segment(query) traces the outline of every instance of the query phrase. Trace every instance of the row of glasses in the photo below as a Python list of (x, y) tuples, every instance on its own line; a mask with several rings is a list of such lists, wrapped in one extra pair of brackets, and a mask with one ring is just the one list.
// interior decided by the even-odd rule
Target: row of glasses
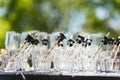
[[(86, 72), (96, 73), (100, 73), (98, 72), (103, 73), (101, 72), (110, 73), (120, 73), (120, 59), (116, 59), (113, 61), (113, 59), (103, 59), (95, 60), (91, 60), (91, 63), (89, 59), (81, 59), (81, 62), (80, 60), (78, 65), (80, 65), (76, 67), (75, 64), (75, 60), (74, 62), (73, 58), (70, 58), (66, 60), (65, 58), (58, 59), (57, 57), (55, 64), (56, 65), (55, 70), (59, 71), (57, 72), (62, 72), (60, 71), (65, 72), (81, 72), (88, 73)], [(113, 68), (111, 68), (112, 62), (113, 62)]]
[[(36, 49), (33, 48), (34, 51), (31, 53), (35, 54), (39, 54), (39, 53), (41, 54), (39, 55), (33, 55), (32, 58), (33, 56), (34, 69), (35, 71), (39, 71), (43, 72), (46, 71), (50, 71), (51, 69), (51, 64), (52, 66), (54, 65), (54, 71), (71, 72), (92, 72), (101, 71), (105, 72), (109, 71), (108, 72), (113, 70), (114, 71), (118, 71), (120, 70), (119, 67), (119, 59), (115, 59), (113, 62), (112, 58), (109, 58), (111, 51), (107, 52), (108, 51), (101, 51), (100, 54), (99, 58), (95, 58), (94, 60), (90, 60), (90, 56), (92, 52), (93, 54), (96, 49), (93, 48), (96, 46), (90, 46), (90, 48), (81, 48), (81, 46), (77, 53), (75, 48), (74, 47), (74, 51), (72, 56), (67, 56), (65, 51), (66, 49), (63, 45), (64, 51), (60, 52), (63, 49), (57, 49), (57, 51), (55, 50), (54, 49), (52, 53), (51, 51), (51, 53), (48, 57), (44, 59), (44, 56), (47, 54), (42, 54), (40, 53), (45, 53), (43, 52), (44, 50), (41, 52), (40, 51), (42, 50), (41, 47), (42, 49), (41, 45), (38, 45)], [(30, 33), (32, 32), (22, 33), (22, 35), (18, 34), (14, 32), (8, 32), (6, 38), (5, 45), (6, 43), (6, 49), (16, 48), (15, 49), (15, 50), (21, 45), (19, 44), (23, 44), (25, 36), (29, 33)], [(52, 34), (53, 36), (50, 35), (50, 46), (51, 46), (53, 42), (54, 42), (56, 38), (56, 34), (57, 34), (59, 33), (54, 33)], [(107, 65), (111, 65), (111, 61), (112, 62), (114, 63), (114, 67), (113, 68), (109, 68), (111, 67)], [(52, 60), (54, 64), (52, 64), (51, 62)], [(10, 47), (12, 46), (14, 45), (14, 47)], [(61, 54), (59, 56), (59, 52)], [(44, 38), (44, 37), (45, 36), (41, 37)], [(94, 43), (97, 44), (97, 43), (98, 42)], [(78, 55), (79, 53), (80, 55), (80, 56)], [(44, 46), (43, 49), (45, 48)], [(19, 64), (19, 59), (18, 62)], [(94, 37), (93, 35), (92, 37)]]
[[(107, 67), (107, 65), (111, 65), (111, 62), (115, 63), (113, 64), (116, 65), (116, 60), (118, 64), (119, 60), (120, 59), (115, 59), (114, 61), (110, 59), (108, 61), (108, 59), (106, 61), (106, 57), (107, 58), (111, 55), (112, 52), (110, 50), (108, 53), (108, 50), (104, 51), (98, 52), (100, 55), (97, 54), (94, 59), (91, 59), (91, 55), (97, 51), (99, 47), (99, 43), (102, 37), (102, 34), (98, 35), (98, 34), (95, 34), (90, 37), (92, 37), (94, 41), (93, 42), (96, 40), (96, 42), (91, 44), (93, 45), (92, 46), (85, 48), (81, 48), (80, 46), (80, 50), (79, 48), (78, 52), (76, 52), (76, 48), (74, 48), (75, 52), (74, 50), (75, 54), (77, 53), (77, 55), (74, 55), (71, 59), (69, 55), (69, 58), (72, 60), (70, 61), (69, 61), (70, 60), (65, 58), (67, 57), (63, 56), (60, 58), (56, 58), (56, 63), (58, 66), (59, 68), (60, 64), (57, 64), (57, 63), (61, 61), (61, 65), (62, 63), (65, 64), (64, 67), (68, 65), (66, 64), (70, 62), (67, 72), (68, 71), (69, 72), (73, 71), (71, 72), (93, 72), (95, 73), (101, 71), (101, 73), (103, 68), (104, 70), (102, 71), (107, 72), (109, 69), (109, 67)], [(116, 68), (110, 68), (112, 70), (113, 69), (114, 72)], [(118, 70), (119, 72), (119, 70), (118, 66), (120, 65), (117, 65)], [(61, 69), (64, 71), (65, 71), (67, 70)], [(67, 61), (69, 62), (65, 63)], [(59, 71), (61, 71), (60, 68)], [(106, 48), (108, 47), (107, 45)], [(95, 36), (97, 35), (97, 37)], [(63, 53), (65, 53), (64, 51)], [(79, 55), (80, 53), (80, 57)]]

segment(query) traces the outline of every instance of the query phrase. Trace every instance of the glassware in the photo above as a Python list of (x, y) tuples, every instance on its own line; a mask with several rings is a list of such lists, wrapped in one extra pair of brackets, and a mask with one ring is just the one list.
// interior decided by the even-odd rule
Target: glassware
[[(120, 70), (120, 59), (105, 59), (105, 71), (108, 72), (119, 72)], [(113, 63), (113, 67), (112, 65)]]
[(0, 58), (1, 64), (0, 68), (2, 71), (4, 67), (6, 67), (7, 62), (10, 57), (10, 55), (7, 50), (3, 49), (0, 49)]
[(97, 68), (97, 72), (101, 72), (99, 73), (105, 72), (106, 68), (105, 70), (105, 59), (98, 59), (96, 64)]
[(19, 58), (15, 59), (13, 59), (6, 61), (9, 63), (7, 63), (5, 68), (4, 69), (5, 72), (16, 72), (17, 70), (18, 68), (19, 70), (20, 65), (19, 64), (20, 60), (19, 62)]
[(9, 51), (14, 51), (18, 49), (20, 45), (19, 46), (20, 42), (20, 34), (12, 31), (11, 32), (7, 32), (6, 35), (5, 44), (5, 48)]
[(82, 58), (82, 66), (83, 72), (89, 72), (96, 73), (97, 69), (96, 68), (96, 60), (92, 60), (88, 58)]
[(73, 62), (74, 60), (73, 64), (74, 68), (73, 66), (73, 72), (81, 72), (82, 70), (82, 59), (80, 58), (74, 58)]
[(80, 46), (76, 45), (78, 46), (74, 49), (73, 55), (74, 53), (73, 58), (73, 72), (78, 73), (76, 72), (81, 72), (82, 70), (82, 61), (81, 56), (82, 58), (81, 53), (81, 46)]
[(65, 72), (72, 72), (73, 68), (73, 58), (68, 58), (63, 57), (59, 58), (56, 58), (55, 61), (55, 65), (56, 63), (55, 69), (56, 71)]
[(37, 57), (33, 59), (34, 71), (39, 72), (49, 72), (51, 68), (51, 59), (50, 58), (46, 58), (44, 59), (41, 57)]
[[(115, 73), (120, 72), (120, 59), (114, 59), (114, 60), (111, 58), (108, 59), (108, 58), (104, 59), (99, 59), (98, 62), (97, 66), (98, 70), (98, 72), (103, 72), (110, 73), (114, 73), (117, 72)], [(112, 67), (112, 65), (113, 65), (113, 66)]]

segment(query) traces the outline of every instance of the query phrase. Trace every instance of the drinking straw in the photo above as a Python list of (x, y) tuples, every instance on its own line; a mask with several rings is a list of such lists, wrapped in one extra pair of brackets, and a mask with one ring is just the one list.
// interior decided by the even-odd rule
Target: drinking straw
[[(11, 58), (10, 60), (17, 56), (23, 49), (24, 48), (26, 49), (24, 49), (25, 51), (30, 44), (30, 42), (25, 48), (25, 45), (30, 41), (25, 41), (24, 43), (18, 50)], [(31, 35), (35, 33), (34, 32), (32, 33), (31, 34)], [(29, 34), (29, 36), (30, 36), (30, 35)], [(27, 37), (28, 37), (28, 36), (27, 35)]]
[[(25, 37), (26, 42), (19, 48), (21, 49), (18, 49), (17, 53), (10, 58), (8, 62), (8, 65), (5, 67), (11, 67), (14, 61), (15, 57), (16, 57), (21, 53), (23, 54), (27, 49), (30, 50), (28, 49), (30, 45), (36, 45), (40, 42), (36, 39), (35, 39), (28, 34), (26, 38)], [(28, 44), (25, 48), (25, 44), (28, 43)], [(38, 37), (40, 35), (35, 36)], [(32, 32), (31, 36), (33, 34)], [(24, 49), (23, 51), (21, 50)], [(11, 61), (11, 65), (10, 63)], [(21, 51), (22, 51), (23, 52), (21, 52)]]
[[(90, 59), (89, 63), (88, 64), (89, 67), (91, 62), (98, 54), (99, 56), (99, 52), (102, 50), (102, 46), (105, 44), (101, 44), (98, 49), (92, 56)], [(110, 34), (110, 33), (109, 31), (106, 35), (107, 38)]]
[(114, 46), (113, 49), (113, 51), (115, 47), (114, 44), (114, 37), (109, 39), (109, 45), (107, 49), (106, 50), (108, 53), (109, 54), (111, 55), (109, 56), (111, 59), (112, 53), (114, 51), (109, 52), (112, 46)]
[[(115, 52), (117, 50), (117, 46), (119, 45), (114, 45), (114, 47), (110, 54), (110, 58), (112, 58), (113, 52)], [(119, 38), (119, 37), (118, 36), (118, 38)]]
[[(47, 58), (50, 54), (50, 53), (54, 48), (55, 46), (65, 39), (66, 39), (65, 35), (63, 33), (59, 33), (59, 35), (53, 44), (53, 45), (49, 50), (45, 56), (44, 58), (43, 56), (42, 63), (43, 61), (43, 60)], [(54, 63), (53, 58), (52, 56), (51, 65), (52, 63), (51, 67), (52, 69), (54, 64), (53, 61)]]
[[(68, 47), (71, 47), (73, 46), (73, 50), (74, 49), (78, 46), (76, 45), (83, 43), (85, 38), (82, 36), (80, 36), (86, 34), (84, 33), (86, 32), (81, 32), (81, 34), (79, 35), (78, 36), (76, 40), (76, 42), (75, 42), (71, 39), (70, 38), (67, 42), (69, 43), (66, 43), (70, 46)], [(72, 46), (71, 46), (70, 45), (69, 41), (73, 42), (72, 43)], [(68, 56), (69, 58), (72, 54)], [(73, 37), (72, 35), (71, 38)], [(73, 44), (74, 44), (75, 45), (73, 45)], [(67, 56), (67, 55), (66, 54), (66, 56)]]
[[(101, 44), (98, 49), (92, 56), (90, 60), (94, 59), (99, 53), (102, 49), (102, 46), (105, 44)], [(107, 38), (110, 34), (110, 33), (109, 31), (106, 35)]]
[(113, 54), (113, 53), (116, 49), (117, 45), (114, 45), (114, 47), (112, 51), (110, 52), (110, 56), (108, 57), (112, 58)]
[[(110, 69), (113, 69), (113, 65), (118, 53), (120, 46), (120, 44), (118, 40), (118, 44), (115, 45), (117, 45), (115, 49), (117, 49), (113, 51), (115, 51), (114, 55)], [(120, 37), (120, 35), (118, 38), (119, 41)]]
[(56, 45), (65, 39), (66, 39), (65, 35), (62, 33), (60, 33), (58, 37), (55, 42), (54, 42), (52, 46), (47, 53), (47, 54), (44, 58), (48, 57), (49, 56), (51, 51), (53, 50)]

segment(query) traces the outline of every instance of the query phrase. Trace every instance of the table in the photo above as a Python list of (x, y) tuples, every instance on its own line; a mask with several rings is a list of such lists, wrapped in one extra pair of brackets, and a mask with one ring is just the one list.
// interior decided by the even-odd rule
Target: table
[[(120, 73), (69, 73), (55, 72), (36, 72), (30, 71), (32, 72), (23, 72), (24, 76), (25, 74), (26, 80), (120, 80)], [(0, 80), (24, 80), (20, 74), (18, 75), (16, 75), (16, 72), (0, 72)]]

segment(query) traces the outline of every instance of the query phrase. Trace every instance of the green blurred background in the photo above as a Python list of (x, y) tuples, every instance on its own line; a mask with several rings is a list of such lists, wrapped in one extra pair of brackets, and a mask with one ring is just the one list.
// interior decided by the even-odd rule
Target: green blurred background
[(54, 31), (74, 32), (79, 31), (83, 31), (83, 30), (87, 32), (94, 33), (105, 32), (103, 33), (111, 32), (111, 35), (117, 37), (120, 33), (120, 0), (0, 0), (0, 48), (4, 48), (4, 45), (5, 35), (7, 31), (13, 31), (20, 32), (20, 33), (24, 31), (35, 30), (44, 31), (50, 33)]

